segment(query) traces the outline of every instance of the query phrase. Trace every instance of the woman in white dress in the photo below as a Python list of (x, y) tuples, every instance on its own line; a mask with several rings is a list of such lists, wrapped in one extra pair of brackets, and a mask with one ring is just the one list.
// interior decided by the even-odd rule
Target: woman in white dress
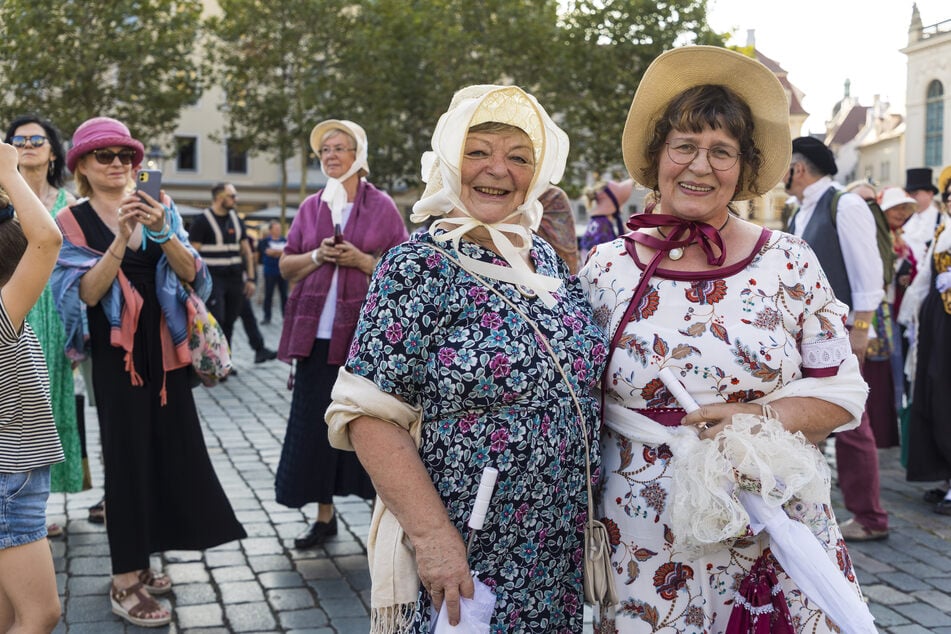
[[(613, 336), (612, 353), (604, 378), (605, 415), (601, 441), (603, 485), (599, 516), (609, 528), (619, 601), (614, 610), (602, 611), (598, 628), (604, 632), (736, 632), (740, 631), (823, 632), (839, 630), (774, 557), (769, 535), (755, 532), (732, 487), (753, 492), (810, 530), (852, 599), (861, 597), (852, 566), (829, 503), (829, 471), (815, 444), (835, 430), (857, 426), (867, 393), (843, 323), (848, 308), (836, 300), (813, 251), (800, 239), (744, 221), (735, 214), (731, 202), (763, 195), (787, 174), (791, 150), (787, 103), (780, 81), (761, 64), (738, 53), (715, 47), (693, 46), (667, 52), (655, 60), (639, 84), (623, 135), (624, 160), (633, 179), (653, 192), (659, 202), (652, 213), (632, 217), (627, 235), (596, 247), (580, 275), (598, 322)], [(657, 373), (669, 369), (701, 407), (687, 416)], [(723, 461), (728, 447), (737, 442), (762, 459), (753, 475)], [(765, 600), (757, 604), (756, 589), (766, 587)], [(740, 427), (739, 418), (767, 422)]]

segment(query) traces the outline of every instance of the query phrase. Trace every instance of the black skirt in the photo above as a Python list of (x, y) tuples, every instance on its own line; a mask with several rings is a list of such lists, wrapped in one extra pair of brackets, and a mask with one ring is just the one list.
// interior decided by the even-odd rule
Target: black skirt
[[(114, 575), (148, 568), (150, 553), (171, 550), (201, 550), (247, 536), (235, 515), (211, 463), (191, 390), (188, 367), (165, 373), (163, 368), (160, 332), (161, 310), (155, 289), (155, 266), (161, 254), (159, 246), (149, 243), (145, 251), (127, 249), (121, 268), (144, 300), (134, 337), (133, 363), (144, 384), (135, 387), (125, 366), (125, 350), (110, 344), (111, 327), (100, 304), (88, 309), (93, 377), (105, 471), (106, 525)], [(78, 207), (76, 217), (91, 247), (105, 251), (114, 236), (88, 205)], [(167, 405), (161, 405), (163, 385), (167, 395)]]
[(907, 481), (932, 482), (951, 478), (951, 392), (948, 388), (948, 378), (951, 373), (951, 316), (944, 309), (941, 296), (933, 286), (922, 304), (919, 315), (916, 372), (908, 428), (908, 456)]
[(373, 484), (354, 452), (338, 450), (330, 446), (324, 415), (331, 401), (330, 395), (340, 366), (328, 364), (329, 340), (317, 339), (309, 357), (297, 360), (292, 400), (288, 424), (276, 477), (276, 502), (292, 508), (298, 508), (310, 503), (332, 504), (334, 496), (356, 495), (365, 499), (372, 499), (376, 496)]

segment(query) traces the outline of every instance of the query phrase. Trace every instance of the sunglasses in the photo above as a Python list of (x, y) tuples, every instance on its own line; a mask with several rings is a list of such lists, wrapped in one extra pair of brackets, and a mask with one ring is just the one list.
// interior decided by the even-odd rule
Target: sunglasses
[(93, 150), (92, 154), (95, 158), (97, 162), (103, 165), (111, 165), (117, 156), (122, 165), (130, 165), (134, 159), (136, 153), (131, 149), (124, 149), (117, 152), (104, 149)]
[(33, 147), (42, 147), (47, 140), (47, 137), (40, 135), (31, 135), (27, 136), (21, 135), (16, 135), (11, 137), (10, 145), (20, 148), (25, 147), (28, 141)]

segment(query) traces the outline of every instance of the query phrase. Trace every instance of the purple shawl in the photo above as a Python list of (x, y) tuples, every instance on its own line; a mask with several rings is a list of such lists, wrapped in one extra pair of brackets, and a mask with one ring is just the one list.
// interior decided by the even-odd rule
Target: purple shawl
[[(288, 362), (295, 358), (307, 358), (312, 351), (319, 321), (336, 266), (325, 263), (296, 284), (287, 301), (278, 355), (281, 360)], [(392, 199), (386, 194), (365, 181), (360, 181), (352, 212), (344, 230), (344, 238), (362, 251), (380, 257), (390, 248), (407, 240), (408, 234), (404, 221)], [(370, 277), (356, 268), (340, 268), (337, 286), (336, 309), (327, 362), (334, 366), (344, 364), (369, 285)], [(319, 191), (303, 201), (289, 231), (284, 252), (288, 254), (307, 253), (317, 248), (322, 240), (333, 235), (330, 207), (321, 200)]]

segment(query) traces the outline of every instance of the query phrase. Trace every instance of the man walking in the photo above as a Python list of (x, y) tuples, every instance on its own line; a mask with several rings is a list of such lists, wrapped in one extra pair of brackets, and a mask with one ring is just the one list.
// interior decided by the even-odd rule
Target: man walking
[[(844, 193), (838, 198), (833, 214), (833, 199), (840, 188), (830, 177), (837, 173), (834, 154), (823, 143), (813, 137), (799, 137), (792, 142), (792, 156), (785, 190), (799, 200), (800, 208), (790, 220), (789, 231), (805, 240), (815, 251), (837, 298), (850, 306), (849, 325), (851, 349), (863, 366), (868, 343), (870, 325), (874, 312), (884, 297), (882, 259), (876, 246), (876, 223), (870, 207), (854, 193)], [(835, 435), (838, 479), (846, 507), (854, 516), (839, 526), (846, 541), (865, 541), (882, 539), (888, 536), (888, 515), (880, 503), (879, 470), (877, 448), (866, 409), (858, 427)]]

